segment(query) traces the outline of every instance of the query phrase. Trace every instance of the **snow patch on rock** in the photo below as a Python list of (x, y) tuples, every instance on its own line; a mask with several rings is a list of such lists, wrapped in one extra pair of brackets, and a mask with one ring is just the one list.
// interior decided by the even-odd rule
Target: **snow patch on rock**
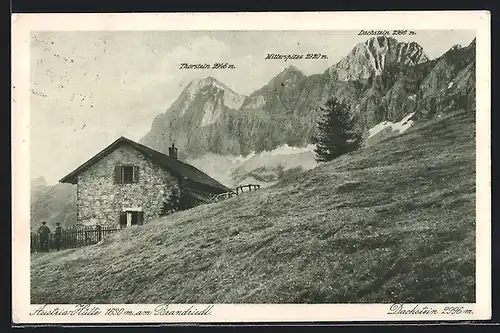
[(414, 121), (410, 118), (415, 114), (414, 112), (409, 114), (408, 115), (398, 122), (394, 123), (389, 121), (385, 121), (380, 123), (369, 129), (369, 134), (368, 138), (370, 138), (384, 130), (389, 129), (393, 131), (398, 131), (399, 133), (400, 134), (404, 132), (413, 125)]
[(265, 105), (266, 101), (264, 97), (265, 96), (259, 95), (251, 98), (251, 100), (247, 103), (246, 107), (254, 109), (257, 109)]
[(202, 156), (192, 159), (188, 159), (187, 162), (207, 173), (220, 182), (227, 186), (233, 187), (239, 185), (249, 183), (258, 183), (262, 185), (270, 185), (259, 181), (246, 179), (244, 178), (246, 174), (260, 168), (264, 168), (266, 172), (273, 173), (277, 169), (282, 167), (284, 171), (298, 167), (305, 171), (313, 168), (317, 165), (314, 152), (314, 145), (309, 145), (305, 147), (293, 147), (285, 144), (273, 150), (257, 153), (253, 152), (247, 155), (223, 155), (212, 153), (207, 153)]
[(193, 101), (195, 97), (200, 91), (209, 86), (210, 86), (223, 91), (223, 101), (225, 106), (232, 109), (239, 109), (242, 105), (246, 97), (246, 96), (237, 93), (232, 90), (212, 77), (208, 77), (203, 79), (194, 80), (190, 83), (186, 89), (187, 98), (181, 111), (180, 115), (182, 116), (186, 110)]
[(185, 91), (186, 91), (186, 99), (185, 99), (183, 107), (180, 112), (180, 116), (183, 116), (188, 107), (191, 105), (199, 91), (206, 85), (206, 78), (204, 83), (204, 80), (193, 80), (187, 87)]
[(242, 106), (245, 99), (245, 96), (234, 93), (231, 91), (225, 90), (224, 93), (224, 105), (229, 108), (232, 109), (238, 109)]
[(217, 121), (220, 116), (220, 109), (215, 107), (215, 103), (213, 102), (206, 102), (204, 106), (204, 113), (201, 122), (201, 127), (207, 126), (213, 124)]
[[(315, 145), (311, 144), (305, 147), (296, 147), (290, 146), (286, 144), (284, 144), (272, 150), (260, 152), (258, 155), (261, 157), (272, 156), (289, 155), (296, 154), (309, 151), (313, 151), (315, 147)], [(251, 153), (254, 154), (255, 157), (255, 153)]]

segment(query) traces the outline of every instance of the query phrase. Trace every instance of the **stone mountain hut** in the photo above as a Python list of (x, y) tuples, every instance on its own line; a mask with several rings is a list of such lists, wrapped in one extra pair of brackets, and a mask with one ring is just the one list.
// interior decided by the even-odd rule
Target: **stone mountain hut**
[(210, 200), (214, 195), (232, 191), (195, 167), (181, 161), (177, 157), (177, 148), (171, 145), (168, 156), (124, 137), (121, 137), (59, 181), (63, 183), (77, 184), (77, 222), (86, 225), (100, 225), (122, 227), (143, 224), (144, 221), (158, 218), (165, 213), (165, 207), (172, 207), (172, 200), (180, 204), (180, 209), (187, 209)]

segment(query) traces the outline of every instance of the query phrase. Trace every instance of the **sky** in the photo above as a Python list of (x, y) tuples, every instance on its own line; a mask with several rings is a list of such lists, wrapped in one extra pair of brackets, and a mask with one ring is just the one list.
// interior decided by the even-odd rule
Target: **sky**
[[(31, 34), (30, 155), (31, 179), (43, 176), (48, 184), (53, 184), (122, 135), (134, 140), (139, 140), (149, 131), (154, 117), (166, 111), (191, 80), (213, 76), (236, 92), (247, 95), (261, 87), (288, 66), (294, 65), (307, 75), (321, 73), (347, 55), (356, 44), (364, 41), (371, 36), (358, 35), (357, 31), (158, 31), (90, 32), (36, 32)], [(455, 44), (468, 45), (475, 36), (475, 31), (417, 31), (416, 35), (396, 37), (401, 41), (414, 41), (420, 44), (431, 58), (439, 57)], [(326, 55), (329, 59), (313, 60), (266, 60), (267, 53), (290, 54), (318, 53)], [(212, 64), (217, 62), (233, 64), (235, 69), (180, 69), (180, 63), (197, 64)]]

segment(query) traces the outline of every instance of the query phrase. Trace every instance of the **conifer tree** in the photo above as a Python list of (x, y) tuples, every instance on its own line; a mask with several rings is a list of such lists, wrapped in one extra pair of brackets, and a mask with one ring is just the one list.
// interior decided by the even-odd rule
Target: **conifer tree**
[(321, 162), (330, 161), (342, 155), (353, 151), (357, 149), (361, 146), (362, 139), (361, 134), (356, 131), (355, 127), (357, 119), (350, 115), (350, 108), (347, 104), (342, 102), (333, 96), (326, 101), (325, 105), (320, 107), (323, 114), (317, 124), (318, 128), (318, 134), (312, 138), (312, 143), (316, 145), (315, 151), (316, 157), (316, 161)]

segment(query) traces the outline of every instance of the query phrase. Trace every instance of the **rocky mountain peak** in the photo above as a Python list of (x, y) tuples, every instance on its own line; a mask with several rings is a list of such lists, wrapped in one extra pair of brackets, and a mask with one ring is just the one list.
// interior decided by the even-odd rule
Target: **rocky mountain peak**
[(370, 38), (363, 43), (361, 44), (363, 44), (370, 48), (375, 49), (382, 49), (387, 48), (395, 45), (399, 42), (394, 38), (392, 37), (388, 37), (385, 35), (382, 36), (378, 36)]
[(281, 79), (281, 80), (285, 79), (296, 78), (302, 78), (306, 76), (296, 67), (297, 66), (291, 65), (290, 66), (286, 68), (275, 77), (277, 79)]
[(365, 79), (373, 75), (380, 75), (388, 66), (401, 65), (408, 65), (412, 66), (430, 60), (421, 46), (415, 42), (400, 42), (396, 39), (392, 37), (382, 36), (376, 36), (356, 45), (351, 52), (338, 63), (329, 69), (332, 76), (343, 81)]
[(207, 87), (215, 87), (223, 90), (227, 90), (232, 92), (232, 90), (225, 85), (220, 82), (216, 79), (210, 76), (205, 78), (192, 80), (188, 86), (185, 88), (188, 90), (192, 93), (197, 93), (201, 90)]
[(302, 79), (306, 78), (306, 77), (298, 68), (293, 65), (291, 65), (278, 74), (274, 79), (270, 81), (271, 86), (272, 85), (282, 85), (280, 86), (293, 84)]
[(210, 88), (222, 91), (224, 103), (227, 107), (232, 109), (236, 109), (240, 108), (243, 103), (246, 96), (237, 93), (213, 77), (210, 76), (202, 79), (198, 79), (191, 81), (189, 85), (184, 89), (183, 93), (186, 97), (185, 107), (186, 109), (189, 105), (195, 98), (198, 95), (205, 89)]
[(303, 75), (303, 74), (296, 66), (292, 65), (288, 66), (290, 67), (285, 68), (285, 70), (281, 73), (285, 73), (298, 74)]
[(460, 44), (456, 44), (449, 49), (451, 50), (455, 50), (463, 48), (464, 47)]

